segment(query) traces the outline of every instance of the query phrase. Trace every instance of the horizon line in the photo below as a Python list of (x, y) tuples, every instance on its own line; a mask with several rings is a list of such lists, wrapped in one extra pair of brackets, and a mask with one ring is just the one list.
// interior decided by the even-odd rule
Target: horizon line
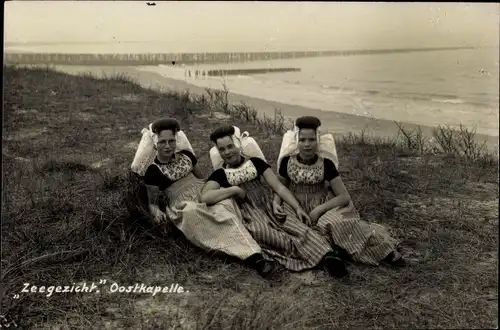
[[(218, 53), (222, 54), (229, 53), (283, 53), (306, 52), (334, 52), (369, 51), (403, 51), (444, 50), (465, 49), (469, 49), (490, 48), (495, 46), (463, 46), (426, 47), (397, 48), (378, 48), (364, 49), (360, 48), (356, 49), (346, 49), (312, 50), (288, 50), (258, 51), (222, 51), (218, 52), (210, 51), (184, 52), (151, 52), (151, 54), (190, 54), (213, 53)], [(8, 50), (4, 48), (4, 54), (11, 53), (24, 53), (24, 51)], [(27, 51), (26, 53), (47, 54), (51, 54), (51, 52)], [(90, 52), (85, 54), (104, 54), (106, 53), (98, 52), (94, 53)], [(61, 52), (55, 52), (54, 54), (65, 54), (67, 53)], [(72, 54), (71, 52), (66, 54)], [(106, 54), (112, 54), (111, 52)], [(137, 53), (131, 52), (133, 54)], [(140, 54), (145, 53), (141, 52)]]

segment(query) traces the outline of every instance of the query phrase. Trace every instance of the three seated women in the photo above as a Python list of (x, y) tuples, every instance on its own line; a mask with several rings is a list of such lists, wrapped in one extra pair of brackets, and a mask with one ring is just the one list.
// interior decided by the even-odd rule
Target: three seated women
[[(275, 175), (268, 163), (257, 157), (246, 157), (233, 126), (220, 126), (210, 136), (224, 162), (223, 166), (212, 173), (206, 181), (201, 177), (196, 158), (191, 151), (176, 150), (176, 135), (180, 130), (179, 124), (173, 119), (165, 119), (155, 122), (152, 127), (158, 156), (147, 169), (144, 179), (148, 189), (151, 216), (157, 221), (171, 221), (192, 243), (206, 251), (218, 251), (244, 260), (264, 277), (271, 276), (282, 267), (294, 271), (322, 268), (335, 278), (348, 275), (342, 256), (358, 262), (377, 265), (382, 262), (397, 266), (404, 266), (404, 260), (396, 250), (396, 241), (390, 237), (383, 227), (361, 221), (333, 162), (318, 155), (318, 149), (320, 120), (314, 117), (302, 117), (297, 120), (295, 152), (280, 157), (279, 176)], [(167, 209), (164, 214), (158, 207), (159, 191), (165, 191)]]

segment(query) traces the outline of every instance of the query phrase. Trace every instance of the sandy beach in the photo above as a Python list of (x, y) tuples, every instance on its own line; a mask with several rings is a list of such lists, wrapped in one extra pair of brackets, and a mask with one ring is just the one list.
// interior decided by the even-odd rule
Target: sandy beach
[[(274, 116), (275, 109), (280, 109), (282, 113), (285, 117), (293, 119), (306, 114), (316, 116), (322, 120), (324, 130), (332, 133), (337, 136), (346, 134), (350, 132), (358, 133), (363, 130), (370, 135), (380, 137), (394, 137), (398, 132), (398, 128), (395, 122), (388, 120), (373, 118), (317, 109), (260, 99), (229, 92), (228, 99), (230, 103), (235, 104), (243, 102), (248, 105), (258, 110), (260, 115)], [(200, 94), (205, 92), (205, 89), (188, 83), (184, 81), (168, 78), (156, 73), (149, 71), (143, 71), (133, 67), (107, 67), (85, 66), (68, 66), (58, 65), (53, 68), (69, 74), (75, 74), (90, 73), (98, 77), (114, 74), (123, 74), (132, 78), (138, 82), (141, 86), (161, 90), (168, 90), (183, 91), (188, 90), (192, 93)], [(498, 149), (499, 141), (498, 137), (479, 134), (475, 135), (479, 142), (486, 141), (489, 149), (494, 150)], [(433, 127), (420, 125), (424, 135), (428, 136), (432, 136)], [(420, 126), (412, 123), (402, 123), (405, 128), (412, 130)]]

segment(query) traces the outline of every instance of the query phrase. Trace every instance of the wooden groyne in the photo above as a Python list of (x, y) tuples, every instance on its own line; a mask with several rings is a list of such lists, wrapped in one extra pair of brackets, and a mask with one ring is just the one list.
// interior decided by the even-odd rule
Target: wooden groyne
[(301, 58), (320, 57), (361, 55), (395, 53), (414, 52), (447, 50), (466, 49), (471, 49), (474, 47), (443, 47), (439, 48), (416, 48), (394, 49), (343, 50), (327, 51), (300, 51), (278, 52), (250, 52), (188, 53), (149, 53), (137, 54), (133, 53), (101, 54), (97, 54), (85, 53), (81, 54), (47, 53), (38, 53), (4, 52), (4, 64), (48, 64), (71, 65), (139, 65), (182, 64), (191, 65), (205, 63), (227, 63)]

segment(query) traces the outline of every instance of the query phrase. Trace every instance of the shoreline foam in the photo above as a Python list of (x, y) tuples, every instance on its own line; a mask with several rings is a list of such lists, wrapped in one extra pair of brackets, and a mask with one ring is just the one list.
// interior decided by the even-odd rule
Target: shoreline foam
[[(395, 121), (323, 110), (296, 105), (277, 102), (229, 92), (228, 101), (232, 104), (244, 103), (258, 110), (259, 115), (274, 116), (275, 109), (280, 109), (284, 116), (292, 119), (306, 114), (316, 116), (321, 119), (324, 128), (338, 136), (347, 134), (351, 132), (356, 133), (363, 130), (370, 135), (378, 137), (394, 137), (399, 131)], [(75, 66), (55, 65), (54, 69), (70, 74), (90, 73), (98, 77), (114, 74), (123, 74), (137, 81), (141, 86), (156, 89), (169, 89), (182, 92), (188, 90), (192, 93), (198, 94), (205, 93), (205, 89), (182, 80), (166, 77), (158, 73), (148, 70), (142, 70), (136, 67), (119, 67)], [(489, 149), (498, 151), (499, 137), (477, 133), (475, 138), (482, 144), (485, 140)], [(434, 127), (404, 122), (401, 124), (406, 128), (412, 130), (420, 127), (425, 136), (432, 136)]]

